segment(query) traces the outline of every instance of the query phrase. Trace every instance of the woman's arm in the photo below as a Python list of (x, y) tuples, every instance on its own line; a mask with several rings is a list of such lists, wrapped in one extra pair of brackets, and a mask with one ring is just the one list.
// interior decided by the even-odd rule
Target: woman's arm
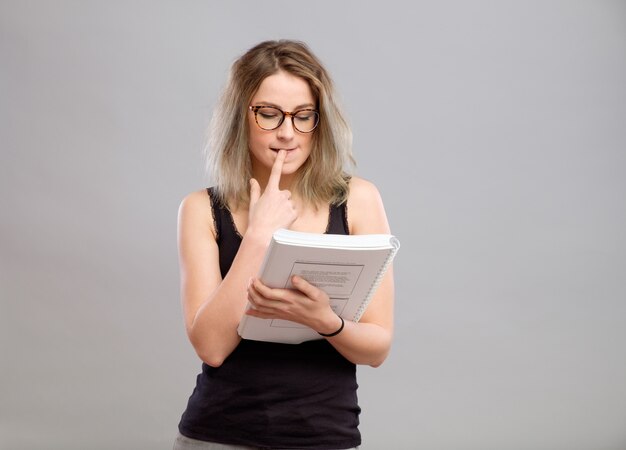
[(252, 179), (248, 224), (239, 249), (227, 274), (222, 281), (219, 266), (219, 254), (211, 212), (210, 200), (205, 190), (190, 194), (181, 203), (178, 219), (178, 240), (183, 312), (187, 334), (198, 356), (210, 366), (218, 367), (241, 341), (236, 330), (247, 306), (247, 288), (250, 278), (257, 274), (273, 232), (280, 227), (287, 228), (297, 217), (288, 191), (282, 191), (278, 188), (285, 152), (280, 152), (273, 167), (267, 187), (261, 196), (259, 184)]
[[(394, 293), (393, 270), (391, 266), (384, 276), (372, 299), (358, 323), (346, 322), (344, 330), (336, 336), (327, 339), (343, 356), (357, 364), (366, 364), (376, 367), (382, 364), (388, 355), (391, 347), (393, 332), (393, 313)], [(371, 183), (355, 176), (350, 183), (350, 194), (347, 207), (348, 211), (348, 220), (351, 234), (389, 234), (390, 230), (382, 199), (376, 187)]]
[(238, 344), (240, 339), (237, 334), (236, 329), (246, 307), (246, 287), (249, 278), (256, 273), (261, 260), (257, 255), (264, 253), (265, 247), (262, 241), (246, 236), (242, 242), (231, 269), (222, 281), (219, 266), (219, 253), (214, 233), (210, 201), (205, 190), (188, 195), (181, 204), (179, 211), (178, 230), (179, 256), (181, 283), (181, 295), (186, 331), (191, 342), (199, 357), (210, 366), (218, 367)]
[[(393, 277), (391, 267), (385, 275), (362, 317), (358, 323), (347, 321), (341, 333), (327, 339), (345, 358), (356, 364), (365, 364), (376, 367), (383, 363), (390, 350), (393, 332), (393, 302), (394, 296)], [(342, 322), (331, 309), (328, 297), (323, 291), (313, 286), (302, 279), (295, 277), (292, 281), (298, 291), (281, 289), (270, 289), (256, 279), (247, 291), (251, 302), (258, 309), (247, 312), (248, 314), (264, 318), (272, 317), (292, 320), (306, 325), (321, 333), (328, 334), (336, 331)], [(390, 232), (381, 197), (374, 185), (359, 178), (352, 178), (350, 186), (350, 193), (348, 201), (348, 217), (351, 234), (386, 234)]]

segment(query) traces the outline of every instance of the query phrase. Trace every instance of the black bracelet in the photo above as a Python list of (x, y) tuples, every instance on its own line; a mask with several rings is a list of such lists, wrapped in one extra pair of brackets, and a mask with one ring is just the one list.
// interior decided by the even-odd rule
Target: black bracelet
[(324, 337), (332, 337), (338, 335), (343, 329), (345, 324), (344, 320), (341, 316), (337, 316), (340, 318), (341, 322), (341, 324), (338, 330), (332, 333), (328, 334), (326, 334), (318, 332), (318, 334)]

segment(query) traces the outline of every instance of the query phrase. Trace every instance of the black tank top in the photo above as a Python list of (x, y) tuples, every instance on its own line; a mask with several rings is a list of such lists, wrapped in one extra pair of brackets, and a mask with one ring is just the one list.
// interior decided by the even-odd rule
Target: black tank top
[[(245, 445), (263, 448), (302, 449), (344, 449), (359, 446), (362, 441), (358, 429), (360, 409), (357, 400), (356, 366), (341, 356), (324, 338), (295, 345), (243, 340), (217, 369), (203, 363), (195, 387), (179, 425), (181, 434), (194, 439), (237, 445)], [(231, 213), (217, 202), (213, 189), (206, 190), (211, 198), (222, 277), (228, 272), (242, 239), (235, 227)], [(331, 205), (326, 234), (349, 234), (345, 203), (339, 206)]]

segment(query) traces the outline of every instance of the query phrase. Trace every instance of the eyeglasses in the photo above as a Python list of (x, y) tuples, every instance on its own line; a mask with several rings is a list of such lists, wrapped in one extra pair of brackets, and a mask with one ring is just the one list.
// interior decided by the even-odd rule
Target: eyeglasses
[(278, 108), (269, 106), (249, 106), (249, 110), (253, 111), (255, 115), (255, 120), (258, 126), (262, 129), (268, 131), (274, 130), (281, 126), (286, 116), (290, 116), (292, 121), (293, 127), (298, 131), (304, 133), (310, 133), (315, 129), (319, 122), (319, 113), (313, 109), (303, 109), (292, 112), (285, 112)]

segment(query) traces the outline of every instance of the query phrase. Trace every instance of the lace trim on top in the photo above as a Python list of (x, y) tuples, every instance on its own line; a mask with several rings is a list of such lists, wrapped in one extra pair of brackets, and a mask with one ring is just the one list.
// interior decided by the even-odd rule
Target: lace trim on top
[(243, 236), (240, 233), (234, 221), (234, 218), (228, 206), (225, 206), (226, 215), (231, 223), (232, 229), (236, 235), (237, 236), (241, 239), (243, 240)]
[(211, 188), (206, 188), (206, 190), (210, 199), (211, 208), (211, 212), (213, 221), (215, 236), (216, 241), (219, 241), (220, 237), (220, 228), (218, 225), (218, 221), (216, 215), (216, 200), (214, 197), (213, 189)]
[(333, 206), (331, 203), (329, 206), (328, 217), (328, 219), (325, 231), (324, 230), (324, 234), (328, 234), (329, 231), (331, 226), (332, 220)]

